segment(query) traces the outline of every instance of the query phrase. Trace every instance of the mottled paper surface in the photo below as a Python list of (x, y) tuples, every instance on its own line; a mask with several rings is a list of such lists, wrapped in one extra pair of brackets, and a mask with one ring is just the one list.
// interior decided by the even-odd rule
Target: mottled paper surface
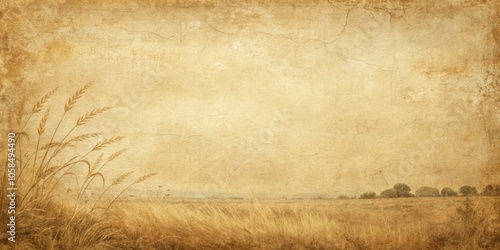
[[(422, 186), (458, 188), (467, 184), (482, 190), (487, 184), (499, 184), (499, 87), (498, 77), (499, 53), (498, 4), (493, 1), (223, 1), (5, 1), (0, 4), (1, 56), (0, 110), (2, 118), (2, 132), (19, 132), (27, 118), (32, 119), (23, 130), (32, 135), (24, 142), (27, 147), (36, 145), (38, 127), (46, 109), (51, 108), (42, 140), (49, 140), (64, 110), (64, 105), (73, 94), (90, 81), (94, 83), (64, 118), (53, 141), (60, 141), (82, 115), (97, 108), (113, 107), (73, 130), (70, 134), (102, 133), (60, 153), (63, 159), (54, 159), (54, 164), (63, 164), (66, 157), (83, 156), (100, 141), (117, 136), (126, 136), (102, 152), (104, 159), (123, 148), (128, 149), (101, 172), (111, 180), (130, 170), (134, 179), (152, 172), (158, 175), (127, 190), (126, 197), (229, 198), (269, 198), (358, 196), (367, 191), (379, 192), (401, 182), (415, 188)], [(40, 112), (32, 115), (32, 105), (57, 86), (56, 91)], [(71, 189), (75, 179), (71, 177), (61, 179), (61, 190)], [(99, 185), (94, 183), (86, 195), (98, 193)], [(88, 156), (89, 162), (96, 162), (99, 152)]]

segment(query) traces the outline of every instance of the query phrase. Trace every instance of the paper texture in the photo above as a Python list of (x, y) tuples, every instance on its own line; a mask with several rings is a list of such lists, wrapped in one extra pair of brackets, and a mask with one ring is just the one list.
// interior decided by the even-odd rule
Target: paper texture
[[(159, 202), (156, 213), (142, 220), (165, 226), (174, 219), (161, 217), (164, 204), (208, 202), (220, 213), (227, 210), (257, 217), (250, 204), (285, 201), (296, 216), (301, 215), (298, 205), (312, 209), (308, 216), (326, 216), (321, 206), (336, 206), (335, 218), (346, 218), (340, 204), (370, 213), (396, 201), (380, 199), (363, 209), (364, 200), (335, 200), (339, 197), (358, 197), (367, 191), (379, 194), (401, 182), (411, 187), (410, 193), (425, 197), (423, 187), (437, 188), (440, 196), (445, 186), (457, 191), (464, 186), (474, 187), (479, 194), (500, 183), (499, 131), (500, 127), (499, 40), (499, 5), (494, 1), (370, 1), (89, 1), (38, 1), (3, 1), (0, 5), (0, 106), (3, 144), (0, 158), (7, 164), (2, 170), (8, 180), (8, 133), (15, 133), (16, 183), (10, 187), (16, 187), (16, 242), (8, 241), (11, 235), (4, 233), (5, 243), (15, 247), (68, 249), (82, 247), (155, 249), (202, 248), (245, 249), (307, 248), (308, 244), (314, 249), (374, 249), (378, 242), (366, 236), (366, 228), (315, 240), (300, 236), (280, 245), (268, 245), (267, 237), (275, 237), (271, 229), (251, 233), (253, 240), (242, 241), (230, 234), (203, 240), (192, 226), (198, 222), (193, 217), (185, 228), (149, 236), (147, 243), (131, 236), (136, 222), (110, 222), (116, 233), (109, 237), (98, 234), (91, 240), (76, 237), (77, 231), (62, 233), (51, 219), (57, 209), (67, 209), (65, 226), (83, 218), (102, 220), (103, 215), (126, 213), (141, 220), (141, 207)], [(420, 243), (388, 240), (389, 248), (407, 244), (416, 248), (436, 247), (428, 237), (422, 237)], [(2, 223), (9, 224), (9, 187), (6, 181), (3, 187)], [(398, 199), (396, 206), (421, 199), (442, 209), (443, 197), (431, 202), (423, 198)], [(220, 234), (230, 226), (212, 221), (203, 221)], [(437, 218), (444, 224), (447, 216), (434, 214), (422, 217), (422, 225)], [(335, 234), (339, 229), (325, 222), (320, 232)], [(317, 218), (306, 217), (289, 227), (315, 222)], [(456, 198), (448, 211), (452, 214), (463, 199)], [(188, 206), (181, 209), (187, 214), (204, 212)], [(282, 212), (288, 208), (268, 204), (268, 209)], [(37, 216), (30, 214), (31, 208), (45, 211)], [(243, 211), (233, 210), (232, 203), (241, 204)], [(409, 235), (414, 231), (399, 228)], [(329, 217), (328, 222), (342, 223)], [(481, 199), (477, 204), (491, 204)]]

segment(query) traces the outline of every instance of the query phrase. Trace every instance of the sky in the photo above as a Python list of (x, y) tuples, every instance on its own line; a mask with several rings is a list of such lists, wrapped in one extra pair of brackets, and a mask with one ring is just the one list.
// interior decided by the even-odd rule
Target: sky
[[(484, 80), (483, 58), (489, 54), (489, 8), (483, 5), (451, 8), (445, 4), (428, 8), (416, 4), (405, 9), (348, 7), (344, 4), (291, 6), (284, 4), (201, 7), (148, 7), (123, 4), (99, 5), (70, 3), (60, 6), (53, 14), (51, 32), (38, 27), (39, 36), (25, 46), (36, 53), (37, 66), (26, 75), (27, 80), (42, 79), (46, 87), (43, 92), (59, 86), (53, 105), (62, 101), (89, 81), (95, 82), (73, 112), (67, 116), (68, 121), (93, 108), (110, 106), (114, 108), (73, 133), (100, 131), (106, 136), (125, 135), (126, 139), (103, 152), (106, 156), (123, 147), (128, 150), (103, 171), (112, 177), (132, 169), (136, 176), (151, 172), (159, 174), (133, 189), (139, 193), (170, 189), (174, 194), (201, 197), (220, 193), (238, 196), (284, 197), (294, 195), (358, 195), (367, 191), (379, 192), (400, 182), (408, 183), (414, 192), (419, 186), (452, 187), (481, 184), (481, 168), (488, 160), (487, 135), (479, 119), (481, 98), (477, 88)], [(64, 154), (80, 154), (97, 142), (90, 140)], [(62, 129), (70, 129), (72, 124), (68, 122)]]

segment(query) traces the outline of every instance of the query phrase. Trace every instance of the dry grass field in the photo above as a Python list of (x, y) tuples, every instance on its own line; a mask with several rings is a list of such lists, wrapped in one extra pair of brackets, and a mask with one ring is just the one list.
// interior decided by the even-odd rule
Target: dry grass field
[[(428, 198), (353, 200), (311, 200), (289, 201), (192, 201), (176, 203), (140, 202), (119, 202), (113, 212), (117, 218), (124, 218), (115, 226), (127, 240), (120, 243), (120, 247), (139, 249), (145, 248), (158, 249), (483, 249), (494, 249), (500, 246), (499, 226), (500, 204), (498, 198), (473, 198), (471, 210), (461, 215), (456, 210), (468, 205), (463, 197), (459, 198)], [(466, 231), (473, 228), (473, 232)]]
[(177, 201), (173, 200), (165, 202), (149, 201), (117, 201), (105, 216), (83, 213), (72, 216), (72, 211), (53, 204), (46, 209), (51, 212), (44, 216), (32, 217), (30, 221), (31, 226), (22, 225), (16, 248), (21, 249), (498, 249), (500, 245), (500, 199), (493, 197), (475, 197), (469, 200), (463, 197), (452, 198), (413, 198), (358, 200), (297, 200), (293, 201), (221, 200)]

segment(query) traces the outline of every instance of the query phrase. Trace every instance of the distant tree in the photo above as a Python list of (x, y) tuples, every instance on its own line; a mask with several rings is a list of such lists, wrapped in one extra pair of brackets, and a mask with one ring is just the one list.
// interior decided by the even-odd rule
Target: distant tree
[(439, 189), (426, 186), (423, 186), (416, 190), (415, 195), (419, 197), (439, 197), (440, 195)]
[(460, 186), (459, 193), (460, 193), (464, 196), (473, 196), (478, 194), (477, 189), (475, 187), (467, 186), (462, 186), (461, 188)]
[(403, 183), (399, 183), (394, 185), (394, 189), (395, 189), (397, 193), (397, 197), (412, 197), (413, 195), (409, 193), (411, 190), (411, 188), (407, 185)]
[(452, 196), (456, 196), (459, 194), (452, 189), (448, 187), (444, 187), (441, 191), (441, 196), (445, 197)]
[(487, 196), (496, 196), (500, 195), (500, 185), (487, 185), (481, 194)]
[(397, 197), (397, 192), (395, 188), (392, 188), (385, 190), (381, 192), (380, 197), (383, 198), (397, 198), (398, 196)]
[(376, 193), (374, 192), (366, 192), (364, 193), (358, 198), (363, 199), (372, 199), (376, 198)]
[(346, 199), (350, 199), (348, 196), (344, 195), (340, 195), (336, 198), (339, 199), (343, 200)]

